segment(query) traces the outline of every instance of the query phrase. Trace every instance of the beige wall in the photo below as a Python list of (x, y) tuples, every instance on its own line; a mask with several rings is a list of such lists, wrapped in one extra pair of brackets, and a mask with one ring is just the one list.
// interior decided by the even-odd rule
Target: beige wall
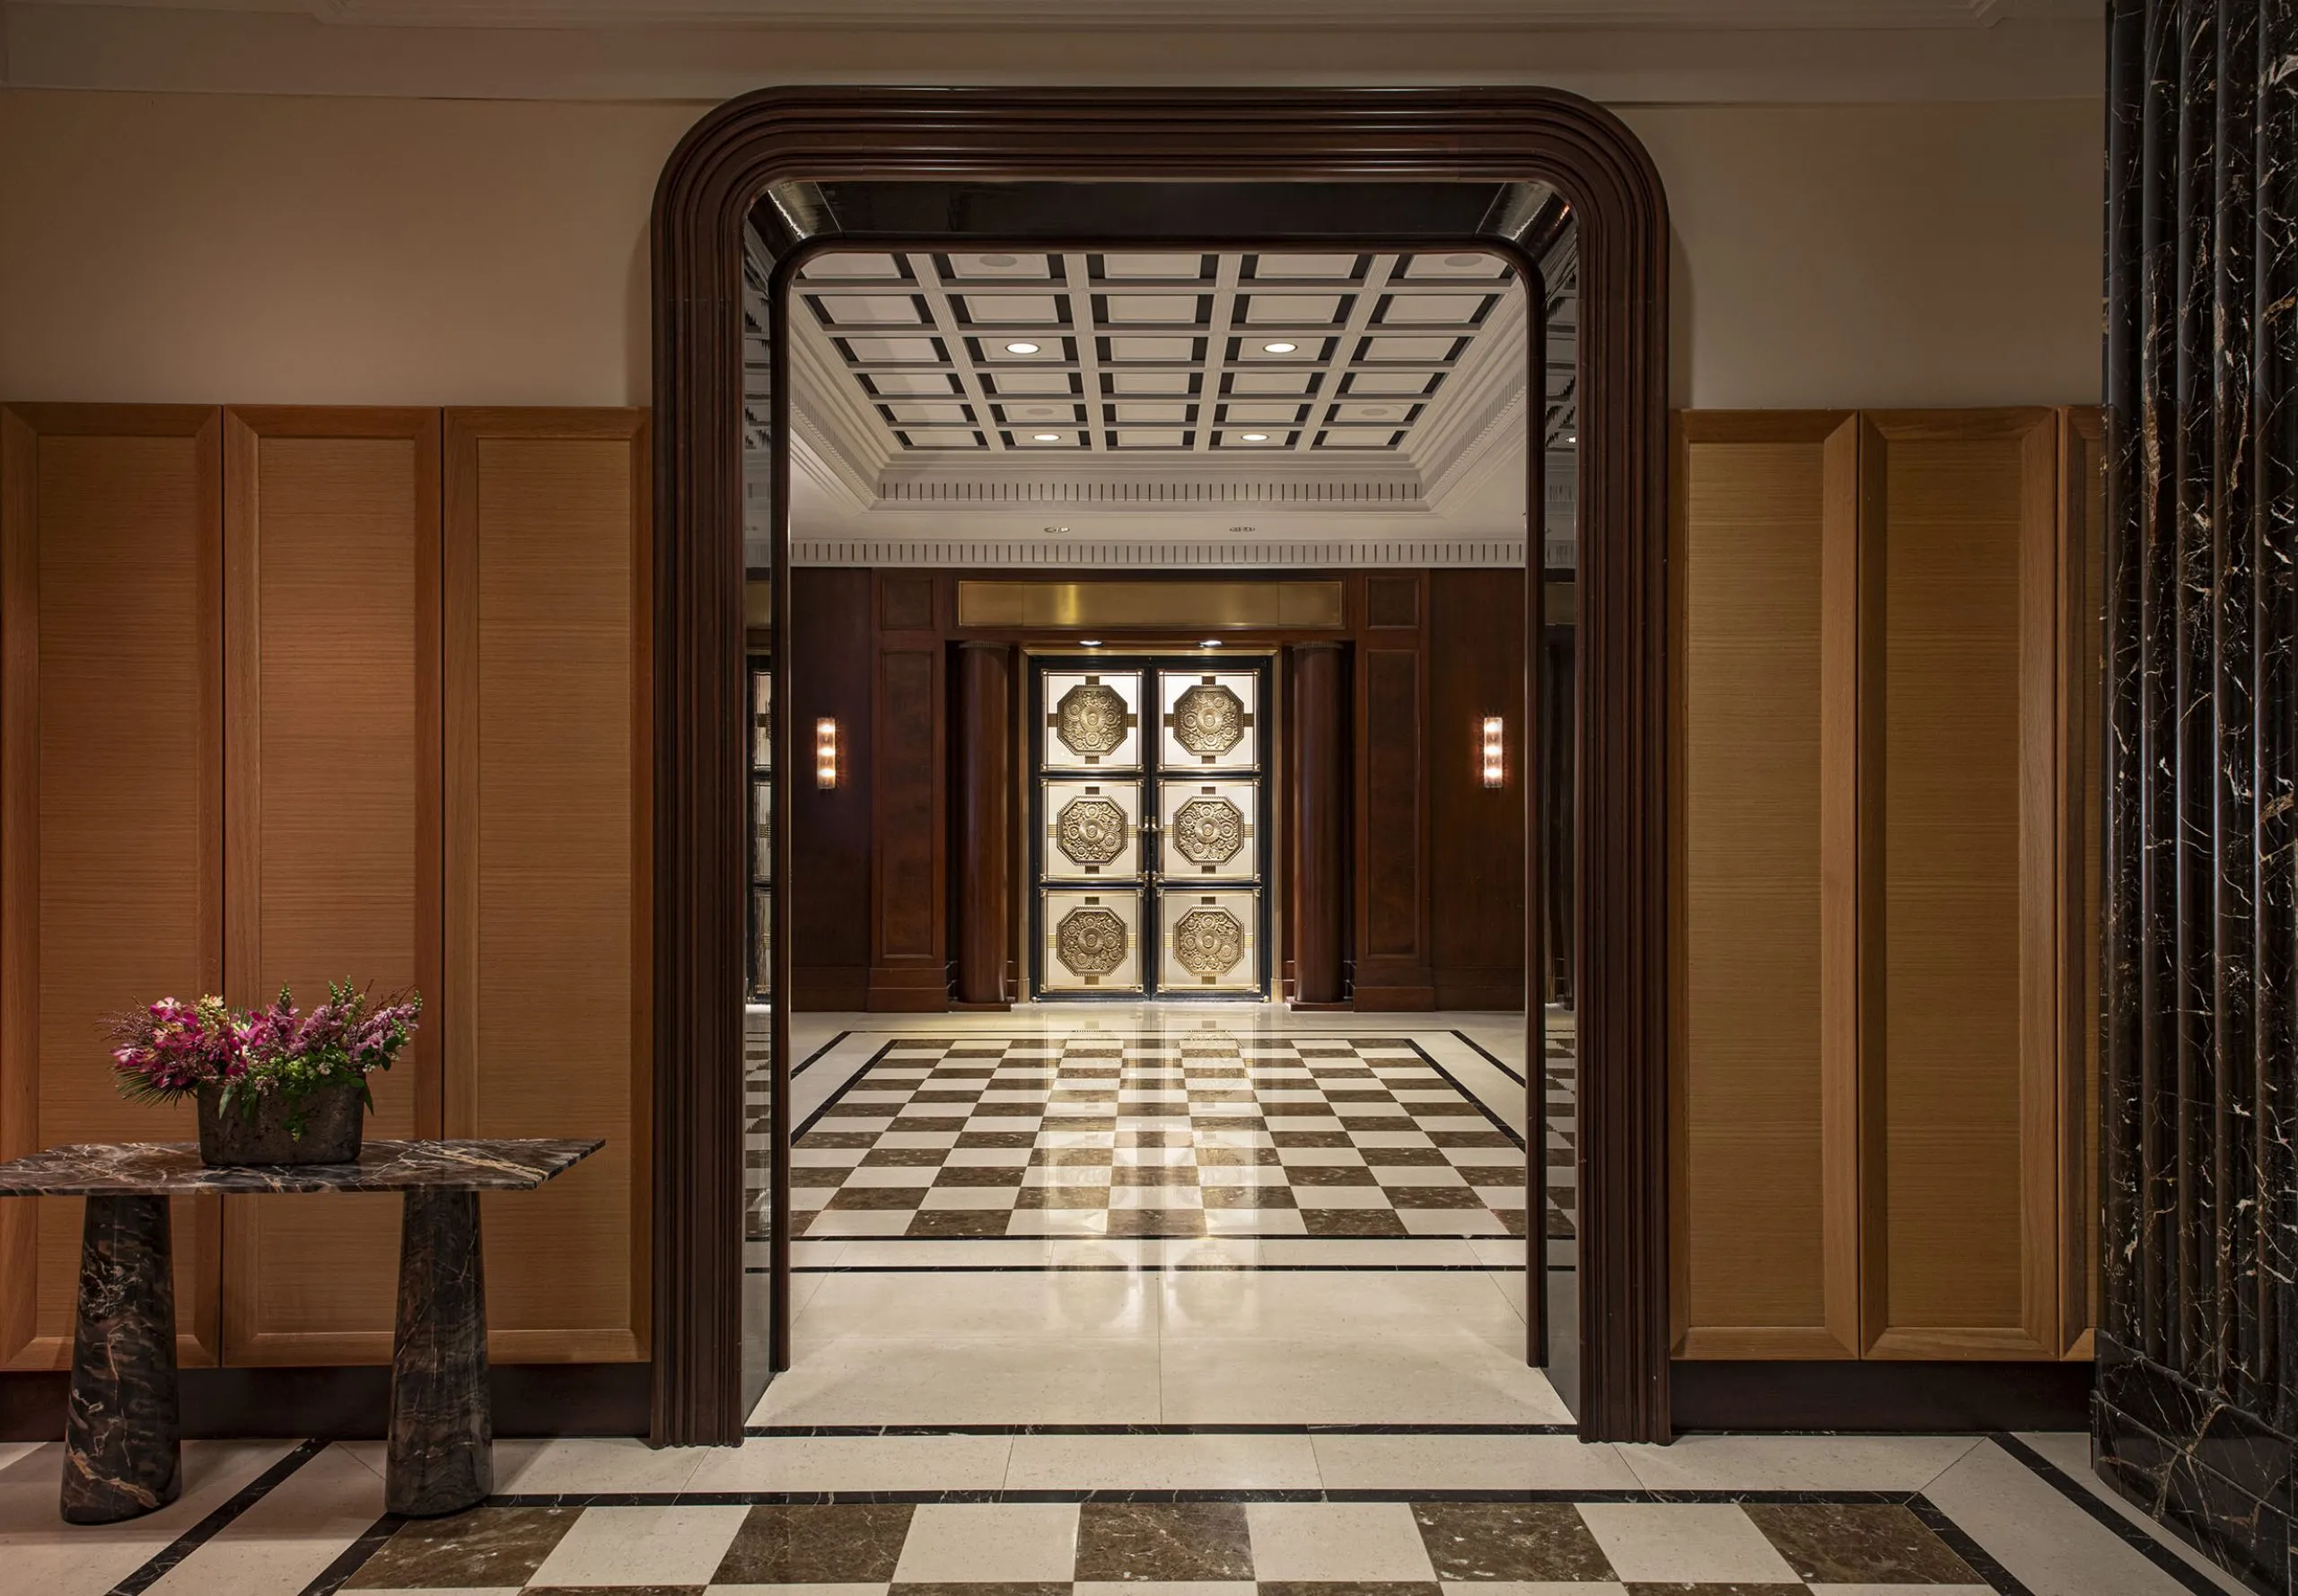
[[(303, 99), (0, 90), (0, 397), (19, 399), (465, 404), (627, 404), (647, 398), (646, 227), (659, 167), (701, 105)], [(1669, 188), (1676, 228), (1675, 399), (1705, 407), (1957, 405), (2094, 400), (2098, 392), (2102, 121), (2095, 101), (1831, 108), (1638, 108), (1624, 114), (1652, 148)]]

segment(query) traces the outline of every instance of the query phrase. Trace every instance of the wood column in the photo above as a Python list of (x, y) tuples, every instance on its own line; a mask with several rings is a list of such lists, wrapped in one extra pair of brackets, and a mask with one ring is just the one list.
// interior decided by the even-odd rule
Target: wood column
[(958, 645), (957, 863), (957, 1006), (1003, 1010), (1009, 1006), (1005, 983), (1012, 925), (1010, 856), (1011, 646), (1000, 642), (966, 641)]
[(1295, 969), (1294, 1008), (1347, 1007), (1343, 969), (1349, 902), (1346, 884), (1348, 772), (1344, 688), (1346, 677), (1343, 647), (1339, 643), (1320, 642), (1294, 645), (1291, 715), (1295, 743), (1295, 867), (1293, 873), (1293, 941)]

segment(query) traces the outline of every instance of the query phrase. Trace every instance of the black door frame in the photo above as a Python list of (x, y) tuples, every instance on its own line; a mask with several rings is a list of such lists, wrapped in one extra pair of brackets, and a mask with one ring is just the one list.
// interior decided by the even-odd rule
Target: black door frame
[[(1588, 1440), (1668, 1440), (1667, 797), (1665, 549), (1668, 224), (1664, 194), (1648, 153), (1613, 115), (1578, 97), (1542, 90), (901, 90), (841, 87), (767, 90), (717, 107), (689, 132), (667, 162), (656, 196), (652, 247), (655, 408), (653, 1100), (653, 1439), (659, 1443), (733, 1443), (742, 1426), (741, 1018), (744, 810), (741, 327), (743, 225), (755, 201), (783, 185), (872, 180), (1546, 182), (1573, 208), (1581, 248), (1581, 705), (1576, 788), (1582, 1157), (1582, 1435)], [(788, 604), (785, 471), (776, 478), (776, 688), (785, 689)], [(1508, 232), (1396, 241), (1407, 247), (1474, 246), (1506, 255), (1539, 284), (1538, 266)], [(1542, 407), (1533, 406), (1527, 462), (1539, 506)], [(1539, 1004), (1528, 1003), (1528, 1062), (1543, 1068)], [(1528, 537), (1528, 583), (1536, 617), (1541, 539)], [(786, 438), (787, 381), (776, 383), (776, 443)], [(776, 767), (788, 769), (788, 716), (777, 717)], [(776, 875), (787, 878), (787, 828), (776, 835)], [(773, 1101), (786, 1135), (786, 1088)], [(1220, 244), (1281, 243), (1265, 233)]]

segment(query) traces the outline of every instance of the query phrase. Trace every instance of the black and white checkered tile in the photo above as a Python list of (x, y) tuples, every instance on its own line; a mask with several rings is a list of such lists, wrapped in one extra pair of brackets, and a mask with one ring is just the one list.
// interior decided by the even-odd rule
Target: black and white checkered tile
[(1443, 1237), (1523, 1235), (1525, 1170), (1522, 1140), (1405, 1038), (1118, 1037), (1063, 1038), (911, 1037), (896, 1039), (817, 1114), (794, 1144), (792, 1179), (794, 1236), (960, 1238), (1057, 1235)]

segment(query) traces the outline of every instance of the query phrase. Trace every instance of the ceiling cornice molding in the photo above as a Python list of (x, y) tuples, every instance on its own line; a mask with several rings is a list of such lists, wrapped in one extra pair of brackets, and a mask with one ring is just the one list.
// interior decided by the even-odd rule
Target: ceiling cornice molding
[(1080, 540), (798, 538), (792, 541), (792, 562), (801, 566), (922, 566), (971, 568), (1167, 569), (1426, 567), (1523, 567), (1525, 547), (1522, 538), (1296, 541)]

